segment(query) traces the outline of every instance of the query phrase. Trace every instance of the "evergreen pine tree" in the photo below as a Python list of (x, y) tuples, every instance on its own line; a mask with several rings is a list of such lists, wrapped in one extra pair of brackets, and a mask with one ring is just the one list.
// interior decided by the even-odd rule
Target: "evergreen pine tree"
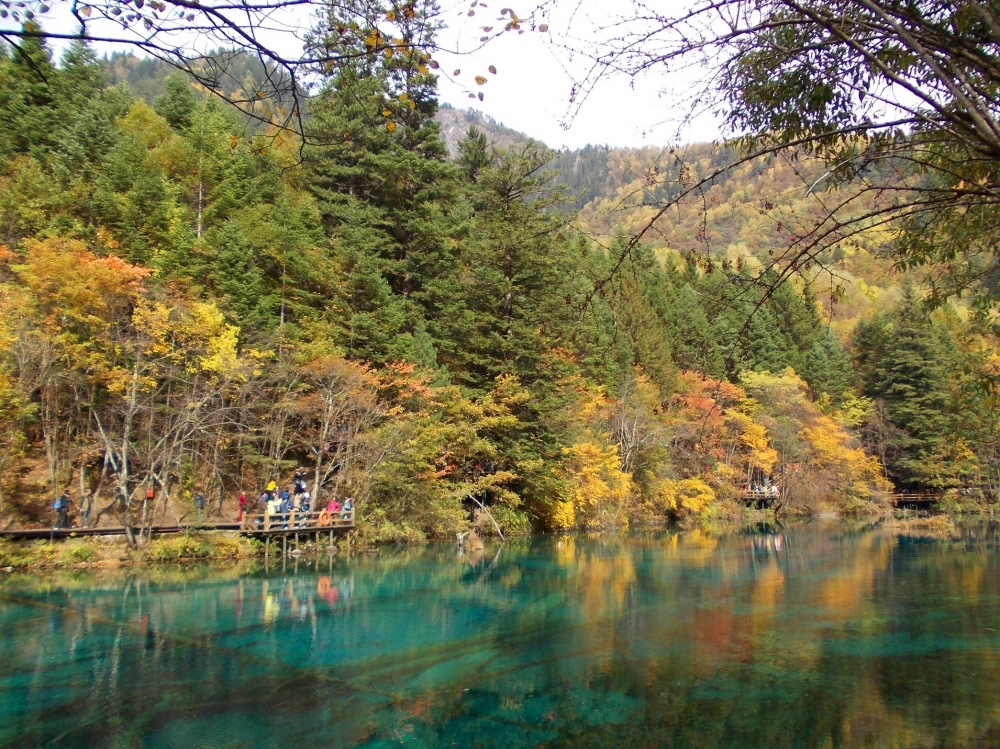
[(883, 402), (889, 421), (902, 432), (893, 446), (896, 457), (887, 467), (898, 487), (918, 488), (936, 485), (950, 472), (945, 463), (954, 439), (954, 417), (950, 412), (946, 373), (955, 357), (954, 343), (949, 335), (931, 322), (911, 289), (906, 289), (903, 301), (889, 318), (882, 317), (858, 328), (854, 340), (855, 348), (860, 351), (859, 364), (865, 395)]
[(460, 290), (456, 254), (463, 229), (457, 212), (457, 169), (449, 162), (434, 115), (437, 110), (436, 79), (426, 67), (422, 54), (411, 51), (411, 43), (429, 44), (436, 29), (426, 9), (416, 9), (399, 20), (402, 49), (376, 55), (371, 51), (376, 25), (338, 16), (345, 8), (331, 11), (326, 33), (314, 43), (344, 60), (326, 81), (313, 107), (307, 135), (306, 180), (315, 197), (332, 247), (345, 261), (342, 265), (349, 274), (358, 269), (365, 277), (359, 285), (371, 288), (377, 272), (405, 312), (401, 317), (383, 307), (357, 307), (359, 298), (382, 298), (354, 294), (349, 314), (382, 319), (376, 328), (386, 334), (392, 320), (401, 323), (388, 339), (379, 337), (387, 348), (380, 352), (366, 346), (367, 356), (379, 362), (413, 346), (402, 339), (411, 337), (422, 320), (435, 342), (443, 338), (443, 318)]
[(809, 384), (814, 398), (819, 398), (825, 394), (835, 406), (840, 403), (846, 391), (853, 386), (853, 371), (850, 358), (828, 326), (824, 325), (821, 329), (817, 338), (806, 355), (801, 373), (803, 377)]
[(183, 130), (191, 126), (197, 106), (197, 100), (186, 77), (179, 73), (174, 73), (166, 79), (164, 93), (155, 100), (154, 107), (155, 111), (161, 116), (175, 129)]

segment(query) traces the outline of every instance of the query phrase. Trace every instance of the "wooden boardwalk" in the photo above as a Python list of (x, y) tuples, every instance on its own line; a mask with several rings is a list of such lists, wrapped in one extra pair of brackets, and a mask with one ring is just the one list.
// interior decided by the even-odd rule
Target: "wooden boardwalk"
[(748, 490), (743, 492), (742, 496), (743, 502), (749, 505), (758, 504), (759, 507), (768, 506), (780, 501), (781, 497), (780, 494), (774, 494), (766, 490), (760, 490), (752, 491)]
[[(329, 536), (331, 546), (335, 537), (355, 529), (355, 510), (344, 512), (329, 513), (324, 510), (306, 512), (294, 511), (273, 514), (263, 513), (247, 513), (241, 522), (197, 523), (151, 526), (152, 535), (193, 532), (236, 531), (242, 534), (262, 537), (269, 540), (273, 536), (294, 536), (297, 543), (299, 534), (313, 534), (318, 542), (320, 536)], [(50, 528), (32, 528), (0, 531), (0, 538), (19, 539), (60, 539), (93, 536), (107, 536), (124, 535), (125, 529), (120, 526), (89, 528), (68, 528), (57, 530)], [(132, 529), (138, 534), (138, 528)]]
[(355, 526), (355, 510), (331, 512), (323, 510), (304, 512), (293, 510), (283, 513), (247, 513), (238, 528), (241, 532), (256, 535), (338, 531), (343, 530), (352, 530)]
[(917, 507), (924, 507), (938, 502), (940, 499), (940, 494), (924, 493), (901, 493), (893, 495), (893, 504), (897, 507), (911, 505)]

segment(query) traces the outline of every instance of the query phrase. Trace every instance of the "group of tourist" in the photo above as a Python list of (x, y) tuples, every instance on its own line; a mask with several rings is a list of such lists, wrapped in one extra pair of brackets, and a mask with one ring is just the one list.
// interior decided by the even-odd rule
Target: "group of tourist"
[(761, 483), (755, 483), (745, 484), (743, 487), (743, 494), (759, 496), (764, 495), (770, 497), (776, 498), (780, 497), (780, 488), (777, 484), (773, 484), (768, 481)]
[[(291, 521), (292, 513), (308, 513), (312, 511), (312, 498), (305, 481), (305, 470), (300, 467), (294, 472), (292, 490), (285, 489), (279, 490), (276, 481), (270, 480), (265, 489), (257, 496), (255, 511), (270, 518), (272, 522), (285, 522), (284, 528)], [(354, 500), (349, 495), (342, 505), (333, 497), (326, 503), (325, 510), (332, 518), (337, 515), (344, 519), (349, 519), (354, 508)], [(239, 494), (239, 515), (238, 522), (242, 522), (247, 510), (248, 502), (245, 492)], [(258, 518), (256, 522), (261, 525), (264, 519)]]
[[(305, 479), (305, 469), (300, 467), (294, 473), (291, 491), (287, 488), (279, 491), (276, 481), (271, 480), (257, 498), (252, 511), (270, 516), (283, 516), (286, 523), (291, 513), (308, 513), (312, 511), (313, 501)], [(68, 490), (55, 497), (50, 509), (57, 515), (54, 530), (62, 530), (71, 528), (69, 516), (72, 500)], [(323, 508), (332, 518), (350, 519), (354, 508), (354, 498), (349, 496), (341, 503), (335, 497), (328, 500)], [(80, 516), (80, 527), (89, 527), (94, 494), (87, 490), (81, 499)], [(205, 507), (205, 497), (200, 492), (193, 495), (197, 520), (201, 522)], [(242, 522), (249, 508), (246, 492), (240, 492), (238, 499), (239, 511), (237, 522)], [(126, 502), (121, 488), (116, 486), (114, 492), (115, 498), (124, 509)], [(147, 500), (152, 501), (155, 491), (151, 484), (147, 492)]]

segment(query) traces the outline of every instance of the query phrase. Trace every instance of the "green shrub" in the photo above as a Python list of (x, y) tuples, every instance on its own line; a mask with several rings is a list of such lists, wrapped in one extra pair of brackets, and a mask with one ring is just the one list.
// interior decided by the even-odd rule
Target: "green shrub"
[(87, 543), (77, 544), (68, 547), (63, 555), (66, 558), (71, 562), (78, 563), (82, 563), (91, 561), (97, 557), (97, 552), (91, 544)]
[[(500, 527), (505, 537), (530, 534), (533, 529), (530, 515), (523, 510), (503, 505), (497, 505), (489, 508), (490, 513)], [(490, 535), (494, 530), (487, 517), (487, 523), (484, 527), (484, 532)]]
[(5, 540), (0, 542), (0, 567), (10, 567), (19, 568), (35, 566), (43, 566), (49, 563), (55, 558), (59, 547), (44, 540), (26, 541), (13, 541)]

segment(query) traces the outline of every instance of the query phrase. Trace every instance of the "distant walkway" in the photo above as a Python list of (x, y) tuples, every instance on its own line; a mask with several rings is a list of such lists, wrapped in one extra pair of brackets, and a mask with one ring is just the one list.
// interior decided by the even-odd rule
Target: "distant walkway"
[(940, 495), (931, 493), (898, 493), (893, 496), (893, 504), (897, 507), (901, 507), (912, 506), (916, 508), (921, 508), (937, 503), (940, 499)]

